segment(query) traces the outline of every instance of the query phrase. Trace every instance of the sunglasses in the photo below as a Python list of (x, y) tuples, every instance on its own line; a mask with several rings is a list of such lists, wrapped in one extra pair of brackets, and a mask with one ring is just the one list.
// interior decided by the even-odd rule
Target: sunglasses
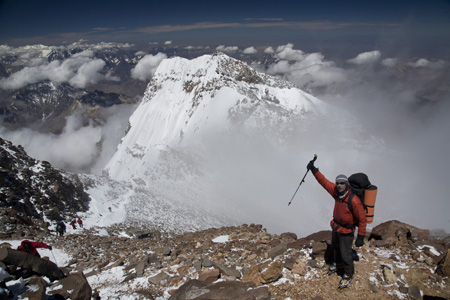
[(337, 182), (336, 185), (344, 185), (347, 183), (345, 182)]

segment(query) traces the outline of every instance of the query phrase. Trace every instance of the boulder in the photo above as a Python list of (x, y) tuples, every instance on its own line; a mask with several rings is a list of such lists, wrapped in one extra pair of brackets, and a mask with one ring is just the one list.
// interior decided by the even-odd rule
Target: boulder
[(331, 242), (332, 235), (332, 231), (330, 230), (323, 230), (309, 235), (306, 237), (304, 237), (308, 240), (318, 242), (326, 241)]
[(26, 291), (22, 294), (20, 296), (21, 299), (38, 300), (46, 300), (47, 298), (46, 293), (47, 283), (43, 278), (36, 276), (32, 276), (28, 281), (26, 284)]
[(288, 240), (293, 241), (297, 240), (297, 235), (295, 233), (289, 232), (285, 232), (280, 235), (280, 238), (283, 240)]
[(327, 243), (321, 242), (312, 242), (311, 244), (312, 248), (313, 252), (312, 250), (313, 257), (320, 256), (325, 256), (325, 254), (327, 250)]
[(410, 286), (408, 289), (408, 294), (409, 298), (414, 300), (418, 300), (422, 299), (422, 297), (420, 289), (416, 286)]
[(298, 259), (297, 259), (292, 269), (292, 273), (304, 276), (307, 274), (308, 270), (307, 261), (301, 258), (300, 258)]
[(0, 261), (6, 264), (10, 265), (14, 265), (25, 269), (30, 270), (41, 275), (47, 276), (51, 280), (55, 280), (63, 278), (64, 276), (63, 274), (56, 264), (48, 260), (37, 257), (21, 251), (11, 249), (3, 246), (0, 250)]
[(267, 287), (256, 287), (250, 282), (245, 283), (238, 281), (226, 281), (215, 283), (209, 283), (197, 280), (190, 280), (184, 284), (169, 297), (169, 300), (182, 300), (189, 299), (193, 300), (208, 299), (235, 300), (235, 299), (244, 300), (252, 300), (256, 299), (261, 300), (271, 300), (271, 295)]
[(442, 276), (450, 276), (450, 248), (449, 250), (448, 248), (447, 253), (444, 258), (439, 264), (437, 269), (437, 273)]
[(87, 280), (83, 272), (70, 273), (66, 278), (61, 280), (53, 286), (57, 287), (59, 288), (48, 292), (55, 297), (61, 297), (64, 299), (69, 299), (90, 300), (92, 296), (92, 289)]
[(219, 278), (220, 274), (219, 270), (217, 269), (207, 269), (209, 270), (200, 271), (198, 274), (198, 280), (211, 283), (215, 281)]
[(215, 268), (219, 269), (219, 270), (222, 275), (229, 276), (237, 278), (241, 278), (241, 274), (234, 266), (230, 267), (227, 266), (218, 262), (213, 262)]
[(410, 240), (414, 242), (422, 240), (428, 240), (429, 236), (429, 230), (420, 229), (411, 225), (406, 224), (396, 220), (392, 220), (383, 223), (373, 228), (369, 237), (369, 240), (373, 239), (377, 240), (381, 240), (390, 242), (396, 245), (398, 241), (404, 242)]
[(305, 238), (301, 238), (297, 240), (289, 243), (288, 242), (287, 247), (290, 248), (300, 250), (310, 245), (311, 241)]
[(136, 267), (136, 275), (137, 277), (141, 277), (143, 275), (146, 268), (148, 264), (148, 260), (146, 259), (144, 259), (139, 262)]
[(284, 266), (282, 262), (280, 261), (275, 261), (271, 263), (270, 262), (269, 266), (261, 271), (262, 284), (266, 284), (278, 280), (281, 276), (282, 271)]
[(148, 279), (149, 283), (156, 285), (161, 284), (163, 282), (169, 282), (167, 281), (171, 278), (167, 273), (163, 272), (160, 272), (160, 273)]
[(251, 282), (257, 286), (268, 283), (276, 281), (281, 275), (284, 266), (281, 261), (266, 261), (266, 262), (253, 266), (250, 269), (242, 278), (242, 282)]
[(280, 255), (284, 254), (287, 250), (287, 244), (283, 243), (279, 243), (278, 245), (270, 249), (268, 253), (268, 258), (273, 258), (279, 255)]

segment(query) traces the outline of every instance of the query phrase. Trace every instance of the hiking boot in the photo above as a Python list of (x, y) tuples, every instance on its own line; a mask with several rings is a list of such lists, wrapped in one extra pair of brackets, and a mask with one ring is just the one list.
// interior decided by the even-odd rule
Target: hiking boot
[(328, 275), (330, 275), (337, 272), (337, 270), (336, 263), (334, 262), (332, 263), (331, 263), (328, 269)]
[(339, 284), (338, 288), (341, 289), (348, 287), (351, 282), (352, 278), (353, 277), (345, 274), (344, 274)]

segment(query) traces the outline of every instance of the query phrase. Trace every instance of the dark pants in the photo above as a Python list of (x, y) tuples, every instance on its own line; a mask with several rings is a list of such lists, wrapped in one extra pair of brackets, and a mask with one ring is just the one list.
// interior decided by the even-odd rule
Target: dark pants
[(344, 275), (353, 276), (354, 272), (354, 266), (352, 254), (352, 245), (354, 237), (354, 233), (348, 234), (343, 234), (332, 231), (332, 244), (334, 252), (334, 259), (336, 263), (337, 271), (338, 275)]

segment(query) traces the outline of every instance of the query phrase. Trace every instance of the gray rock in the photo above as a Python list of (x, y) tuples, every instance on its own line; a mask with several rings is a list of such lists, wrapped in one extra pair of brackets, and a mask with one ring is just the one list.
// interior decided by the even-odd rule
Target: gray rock
[(92, 296), (92, 289), (89, 284), (85, 276), (82, 272), (72, 273), (67, 277), (61, 280), (54, 285), (61, 286), (63, 287), (61, 289), (49, 291), (51, 295), (57, 296), (58, 295), (64, 297), (64, 299), (69, 299), (90, 300)]
[(227, 266), (217, 262), (214, 262), (214, 266), (220, 271), (222, 275), (229, 276), (231, 276), (235, 278), (241, 278), (241, 274), (234, 266), (230, 267)]
[(268, 253), (268, 257), (271, 258), (273, 258), (279, 255), (280, 255), (284, 254), (287, 250), (288, 249), (287, 244), (283, 243), (281, 243), (276, 246), (270, 249)]
[(412, 286), (408, 288), (408, 295), (411, 299), (415, 300), (419, 300), (423, 298), (422, 297), (420, 290), (417, 286)]
[(165, 281), (167, 282), (170, 277), (167, 273), (164, 272), (160, 272), (158, 275), (151, 277), (147, 280), (151, 283), (155, 285), (160, 284), (160, 283)]
[(64, 277), (62, 272), (53, 262), (31, 255), (27, 253), (5, 247), (0, 247), (0, 260), (6, 264), (15, 265), (48, 277), (52, 280), (60, 279)]
[(204, 282), (197, 280), (190, 280), (182, 285), (175, 293), (170, 296), (169, 300), (180, 300), (189, 299), (194, 300), (207, 299), (236, 300), (234, 299), (245, 300), (271, 300), (271, 295), (267, 287), (264, 286), (256, 288), (252, 283), (243, 283), (239, 281), (227, 281), (210, 284), (211, 283)]

